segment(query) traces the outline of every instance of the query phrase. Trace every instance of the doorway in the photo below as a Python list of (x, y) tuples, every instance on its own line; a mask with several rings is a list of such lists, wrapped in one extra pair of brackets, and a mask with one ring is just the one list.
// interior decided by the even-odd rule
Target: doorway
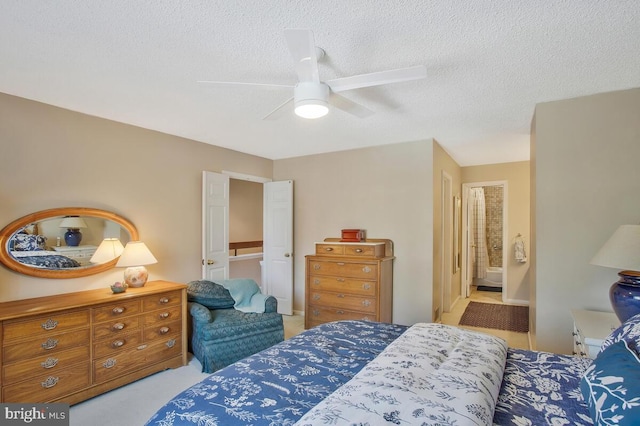
[(463, 252), (462, 261), (463, 267), (462, 292), (465, 297), (470, 296), (472, 286), (482, 290), (502, 293), (503, 303), (507, 297), (507, 265), (505, 253), (508, 246), (507, 239), (507, 181), (493, 181), (491, 182), (477, 182), (463, 184)]

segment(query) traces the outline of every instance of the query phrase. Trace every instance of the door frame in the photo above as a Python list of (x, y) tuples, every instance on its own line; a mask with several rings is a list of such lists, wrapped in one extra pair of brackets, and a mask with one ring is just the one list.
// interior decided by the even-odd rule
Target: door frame
[(469, 230), (467, 225), (468, 217), (468, 194), (471, 188), (489, 186), (503, 186), (503, 204), (502, 213), (503, 217), (502, 240), (503, 253), (502, 258), (502, 301), (507, 304), (508, 296), (508, 256), (509, 250), (508, 223), (508, 181), (504, 180), (498, 180), (496, 181), (482, 181), (466, 183), (462, 183), (462, 191), (463, 195), (462, 206), (462, 235), (463, 239), (462, 244), (462, 263), (461, 294), (468, 298), (470, 294), (467, 290), (467, 279), (468, 263), (470, 260), (468, 254), (468, 234)]
[(436, 314), (437, 318), (433, 318), (436, 322), (440, 321), (442, 317), (442, 313), (451, 311), (451, 297), (453, 248), (453, 178), (447, 172), (441, 171), (441, 237), (440, 282), (440, 293), (439, 291), (440, 310)]

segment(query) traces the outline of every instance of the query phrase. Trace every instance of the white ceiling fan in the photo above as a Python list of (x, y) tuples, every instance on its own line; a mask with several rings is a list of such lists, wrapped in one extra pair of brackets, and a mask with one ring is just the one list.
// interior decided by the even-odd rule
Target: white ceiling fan
[(296, 115), (305, 118), (318, 118), (327, 114), (329, 110), (329, 104), (346, 112), (361, 118), (369, 117), (373, 111), (338, 94), (344, 91), (361, 88), (421, 79), (426, 77), (426, 67), (422, 65), (411, 67), (351, 76), (324, 81), (320, 80), (317, 63), (324, 55), (324, 50), (315, 46), (313, 34), (309, 29), (286, 29), (284, 34), (295, 64), (299, 82), (295, 85), (210, 81), (197, 81), (201, 83), (224, 85), (242, 85), (293, 88), (294, 95), (262, 119), (271, 120), (278, 118), (289, 110), (289, 106), (293, 103)]

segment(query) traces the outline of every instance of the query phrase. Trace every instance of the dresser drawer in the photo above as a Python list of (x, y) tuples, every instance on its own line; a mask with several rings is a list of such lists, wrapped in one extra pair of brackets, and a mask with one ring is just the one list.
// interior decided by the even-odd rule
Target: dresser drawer
[(310, 290), (325, 291), (330, 291), (354, 294), (366, 296), (375, 296), (377, 286), (375, 281), (367, 281), (348, 278), (327, 276), (316, 276), (312, 275), (308, 278), (310, 279)]
[(175, 336), (180, 334), (182, 330), (182, 324), (180, 320), (176, 321), (162, 324), (156, 324), (145, 327), (144, 332), (144, 339), (147, 343), (152, 340), (155, 340), (161, 338), (167, 338), (167, 336)]
[(385, 251), (385, 245), (382, 243), (378, 244), (346, 244), (344, 250), (344, 254), (347, 256), (351, 256), (376, 257), (374, 258), (384, 257)]
[(113, 338), (94, 343), (93, 347), (94, 351), (94, 357), (102, 357), (109, 356), (122, 351), (135, 350), (143, 342), (141, 330), (133, 333), (124, 334), (117, 336), (113, 336)]
[(7, 363), (24, 360), (33, 357), (40, 357), (45, 355), (54, 354), (67, 349), (78, 346), (85, 346), (89, 345), (89, 328), (52, 335), (8, 345), (3, 348), (3, 363)]
[(337, 255), (341, 256), (344, 255), (344, 244), (317, 243), (316, 242), (315, 253), (318, 255)]
[(375, 298), (368, 298), (360, 296), (341, 293), (325, 292), (311, 292), (309, 302), (312, 305), (320, 305), (371, 313), (375, 313), (377, 309)]
[(147, 345), (141, 345), (138, 349), (134, 350), (124, 351), (106, 358), (102, 358), (94, 361), (93, 368), (95, 384), (108, 381), (123, 375), (132, 370), (136, 370), (143, 366), (147, 366), (151, 364), (182, 355), (182, 347), (180, 338), (170, 338)]
[(361, 263), (355, 263), (335, 261), (326, 261), (314, 260), (310, 262), (310, 273), (317, 275), (330, 275), (342, 277), (347, 277), (371, 279), (376, 279), (377, 277), (378, 266), (374, 263), (369, 264)]
[(310, 321), (314, 322), (314, 325), (325, 322), (344, 320), (361, 320), (376, 321), (376, 315), (330, 307), (323, 307), (311, 306), (308, 313), (306, 311), (305, 313)]
[(79, 363), (87, 361), (90, 356), (88, 344), (87, 346), (81, 346), (50, 355), (32, 358), (3, 366), (3, 378), (2, 383), (6, 385), (26, 379), (35, 376), (45, 374), (56, 374), (58, 371)]
[(94, 339), (99, 339), (112, 337), (138, 330), (141, 326), (142, 317), (138, 316), (130, 316), (111, 320), (107, 322), (96, 324), (93, 327), (93, 333)]
[(146, 326), (155, 324), (159, 324), (173, 321), (177, 320), (181, 318), (182, 312), (181, 305), (173, 306), (163, 309), (148, 313), (144, 315), (144, 325)]
[(4, 402), (27, 402), (31, 403), (48, 402), (73, 392), (80, 390), (90, 385), (90, 362), (88, 361), (81, 364), (49, 374), (45, 373), (24, 381), (3, 387), (2, 389)]
[(93, 322), (99, 322), (108, 321), (140, 313), (140, 304), (138, 300), (125, 301), (117, 302), (92, 309)]
[(2, 325), (4, 345), (13, 340), (24, 339), (26, 335), (30, 338), (49, 335), (87, 326), (89, 322), (89, 310), (84, 310), (75, 312), (44, 315), (40, 316), (24, 321), (7, 321)]
[(146, 312), (157, 309), (160, 309), (169, 306), (179, 306), (181, 303), (181, 291), (171, 291), (173, 292), (168, 292), (145, 297), (143, 300), (143, 310)]

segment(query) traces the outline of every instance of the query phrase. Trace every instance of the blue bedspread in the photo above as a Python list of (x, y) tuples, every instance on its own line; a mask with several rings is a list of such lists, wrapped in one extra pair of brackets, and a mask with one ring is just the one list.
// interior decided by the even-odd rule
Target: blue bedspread
[[(250, 425), (292, 425), (314, 406), (351, 378), (408, 328), (404, 326), (361, 321), (340, 321), (319, 326), (220, 370), (179, 394), (166, 404), (148, 421), (146, 425), (205, 425), (209, 426)], [(579, 389), (579, 379), (592, 360), (569, 356), (513, 349), (509, 348), (503, 380), (493, 420), (495, 425), (537, 426), (542, 425), (592, 425)]]
[(359, 321), (345, 321), (324, 324), (220, 370), (173, 398), (148, 421), (147, 425), (221, 425), (291, 425), (305, 413), (341, 385), (349, 380), (392, 341), (405, 331), (405, 326)]

